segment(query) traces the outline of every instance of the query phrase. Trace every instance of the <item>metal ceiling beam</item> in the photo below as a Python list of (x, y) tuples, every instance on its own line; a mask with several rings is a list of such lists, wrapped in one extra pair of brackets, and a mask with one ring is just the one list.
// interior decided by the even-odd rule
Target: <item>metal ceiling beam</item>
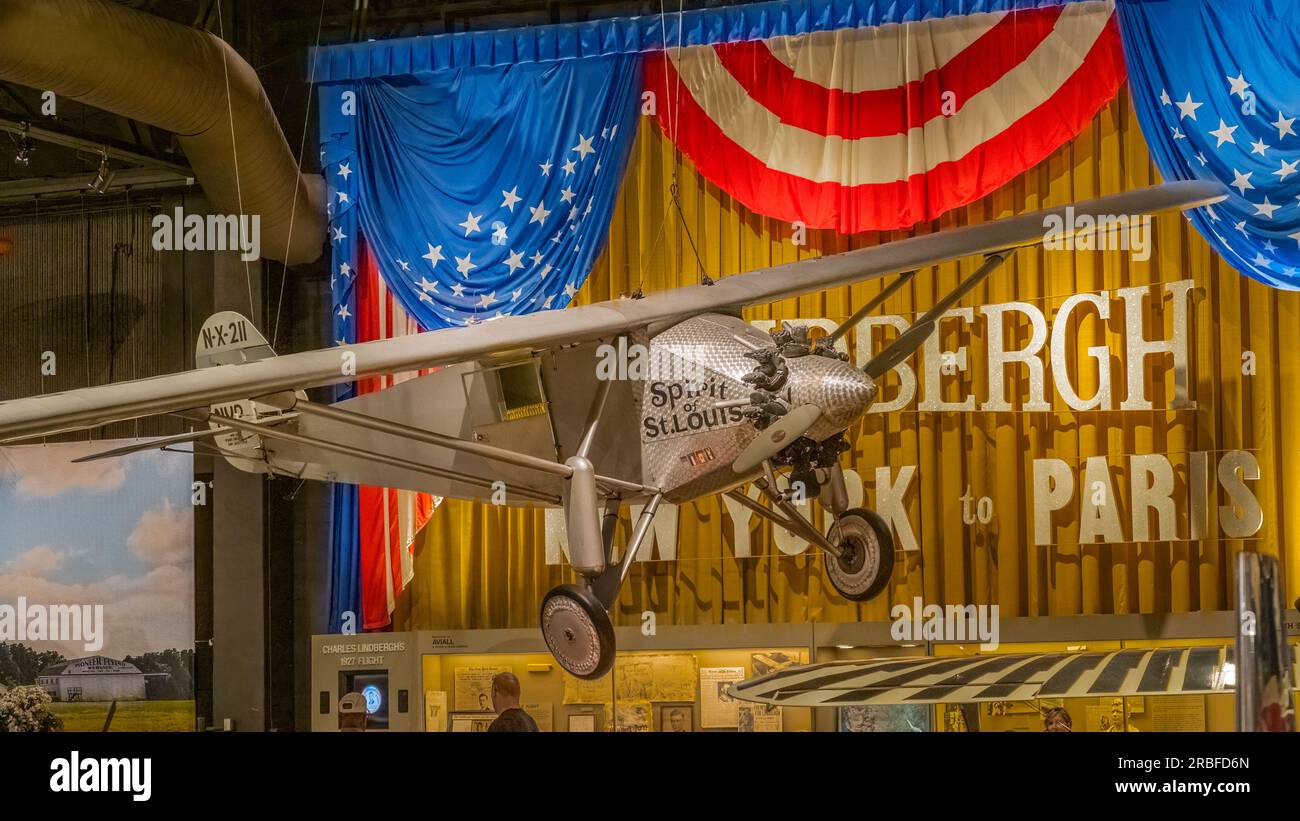
[[(9, 181), (0, 181), (0, 204), (29, 201), (36, 197), (53, 197), (86, 193), (96, 174), (92, 172), (87, 174), (50, 178), (38, 178)], [(144, 168), (133, 168), (116, 171), (106, 193), (116, 192), (129, 188), (133, 190), (144, 190), (194, 185), (194, 178), (170, 171)]]
[(195, 173), (186, 165), (174, 162), (125, 147), (116, 140), (79, 135), (35, 125), (0, 115), (0, 131), (15, 135), (26, 134), (35, 140), (64, 147), (96, 153), (106, 151), (109, 158), (135, 165), (165, 170), (191, 179)]

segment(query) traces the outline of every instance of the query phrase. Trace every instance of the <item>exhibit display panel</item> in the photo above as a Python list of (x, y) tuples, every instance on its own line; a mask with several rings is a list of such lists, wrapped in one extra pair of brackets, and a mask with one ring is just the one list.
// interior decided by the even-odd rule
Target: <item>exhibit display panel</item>
[[(520, 704), (543, 732), (1041, 732), (1049, 710), (1064, 708), (1073, 732), (1229, 731), (1235, 729), (1233, 641), (1228, 638), (1199, 638), (1231, 627), (1232, 614), (1193, 614), (1167, 617), (1081, 617), (1007, 620), (998, 646), (982, 650), (976, 643), (891, 640), (889, 623), (666, 627), (655, 636), (620, 627), (620, 649), (611, 672), (596, 680), (581, 680), (560, 669), (534, 630), (430, 631), (313, 637), (312, 660), (312, 731), (340, 730), (339, 700), (351, 691), (366, 703), (366, 731), (439, 732), (484, 732), (493, 719), (492, 676), (512, 672), (521, 682)], [(1083, 673), (1064, 697), (907, 704), (908, 699), (948, 675), (941, 667), (946, 660), (977, 657), (992, 660), (1011, 656), (1071, 660)], [(893, 690), (878, 704), (842, 706), (765, 705), (729, 697), (733, 684), (802, 665), (831, 665), (817, 675), (839, 673), (833, 665), (867, 661), (937, 663), (938, 671), (896, 664), (876, 693)], [(1095, 695), (1106, 669), (1123, 673), (1111, 691), (1165, 671), (1160, 691), (1138, 696)], [(1210, 657), (1227, 663), (1215, 671), (1214, 692), (1180, 693), (1193, 674), (1183, 651), (1197, 651), (1201, 666)], [(1293, 652), (1300, 652), (1300, 623), (1289, 623)], [(1038, 682), (1066, 669), (1041, 665)], [(1073, 641), (1041, 640), (1034, 637), (1073, 635)], [(1105, 663), (1087, 664), (1086, 657), (1101, 655)], [(1023, 681), (1036, 680), (1030, 668)]]
[[(1038, 732), (1044, 730), (1044, 713), (1054, 708), (1063, 708), (1069, 714), (1073, 732), (1227, 732), (1238, 729), (1233, 692), (1186, 694), (1171, 693), (1163, 695), (1049, 698), (1026, 701), (995, 701), (976, 705), (980, 731)], [(1182, 639), (1065, 642), (1031, 642), (1004, 644), (988, 656), (1028, 653), (1051, 653), (1074, 654), (1181, 648), (1212, 648), (1226, 651), (1228, 660), (1232, 658), (1233, 640), (1226, 638)], [(968, 720), (954, 704), (940, 706), (938, 730), (963, 732), (968, 730)], [(934, 655), (939, 658), (976, 655), (973, 647), (944, 644), (935, 646)], [(1235, 667), (1230, 660), (1223, 670), (1225, 686), (1232, 686)], [(1292, 641), (1293, 653), (1298, 642)]]
[(808, 660), (807, 648), (765, 648), (761, 649), (619, 652), (611, 672), (594, 681), (581, 680), (561, 670), (548, 653), (425, 654), (422, 661), (427, 731), (481, 731), (487, 728), (475, 715), (491, 717), (491, 677), (499, 672), (512, 672), (521, 680), (521, 707), (533, 717), (541, 732), (681, 732), (702, 731), (803, 732), (812, 730), (812, 710), (803, 708), (785, 710), (737, 702), (726, 694), (728, 684), (781, 666)]
[[(496, 715), (492, 709), (492, 677), (501, 671), (514, 673), (521, 683), (521, 707), (532, 716), (541, 732), (805, 732), (815, 730), (814, 711), (807, 708), (773, 709), (731, 699), (726, 689), (734, 682), (811, 660), (812, 652), (809, 646), (776, 645), (728, 648), (688, 646), (726, 642), (726, 635), (676, 637), (686, 649), (673, 649), (671, 637), (663, 642), (663, 649), (620, 651), (611, 672), (596, 680), (581, 680), (561, 670), (532, 631), (457, 631), (445, 633), (417, 632), (312, 637), (313, 731), (340, 730), (338, 701), (349, 692), (359, 693), (366, 702), (366, 731), (482, 732)], [(731, 634), (738, 641), (744, 631)]]

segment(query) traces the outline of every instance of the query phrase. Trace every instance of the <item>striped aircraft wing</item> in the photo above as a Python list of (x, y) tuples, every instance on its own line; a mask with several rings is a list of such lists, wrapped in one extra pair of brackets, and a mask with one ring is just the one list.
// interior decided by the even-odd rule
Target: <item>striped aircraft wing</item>
[[(1155, 649), (1134, 649), (1088, 653), (985, 655), (966, 657), (915, 657), (838, 662), (790, 667), (742, 682), (732, 687), (732, 694), (740, 700), (786, 706), (840, 706), (984, 702), (1087, 697), (1229, 693), (1233, 691), (1233, 650), (1232, 646)], [(1300, 681), (1300, 667), (1292, 647), (1293, 681)]]

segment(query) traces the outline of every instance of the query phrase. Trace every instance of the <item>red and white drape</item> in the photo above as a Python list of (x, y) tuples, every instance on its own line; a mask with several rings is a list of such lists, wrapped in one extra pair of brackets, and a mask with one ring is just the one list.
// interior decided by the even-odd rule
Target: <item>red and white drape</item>
[(821, 31), (803, 35), (668, 50), (647, 58), (646, 88), (654, 93), (657, 122), (704, 176), (756, 212), (785, 221), (847, 233), (905, 228), (980, 198), (1027, 169), (1076, 136), (1119, 89), (1126, 75), (1112, 1), (1101, 0), (1024, 11), (956, 16), (913, 23)]

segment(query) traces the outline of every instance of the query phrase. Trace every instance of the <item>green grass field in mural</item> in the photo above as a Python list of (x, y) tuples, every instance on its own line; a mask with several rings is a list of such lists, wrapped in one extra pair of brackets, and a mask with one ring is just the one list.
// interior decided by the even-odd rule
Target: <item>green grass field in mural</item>
[[(114, 732), (193, 732), (195, 725), (195, 702), (191, 700), (161, 700), (157, 701), (119, 701), (109, 731)], [(63, 720), (65, 732), (101, 732), (110, 706), (109, 702), (54, 703), (50, 709)]]

